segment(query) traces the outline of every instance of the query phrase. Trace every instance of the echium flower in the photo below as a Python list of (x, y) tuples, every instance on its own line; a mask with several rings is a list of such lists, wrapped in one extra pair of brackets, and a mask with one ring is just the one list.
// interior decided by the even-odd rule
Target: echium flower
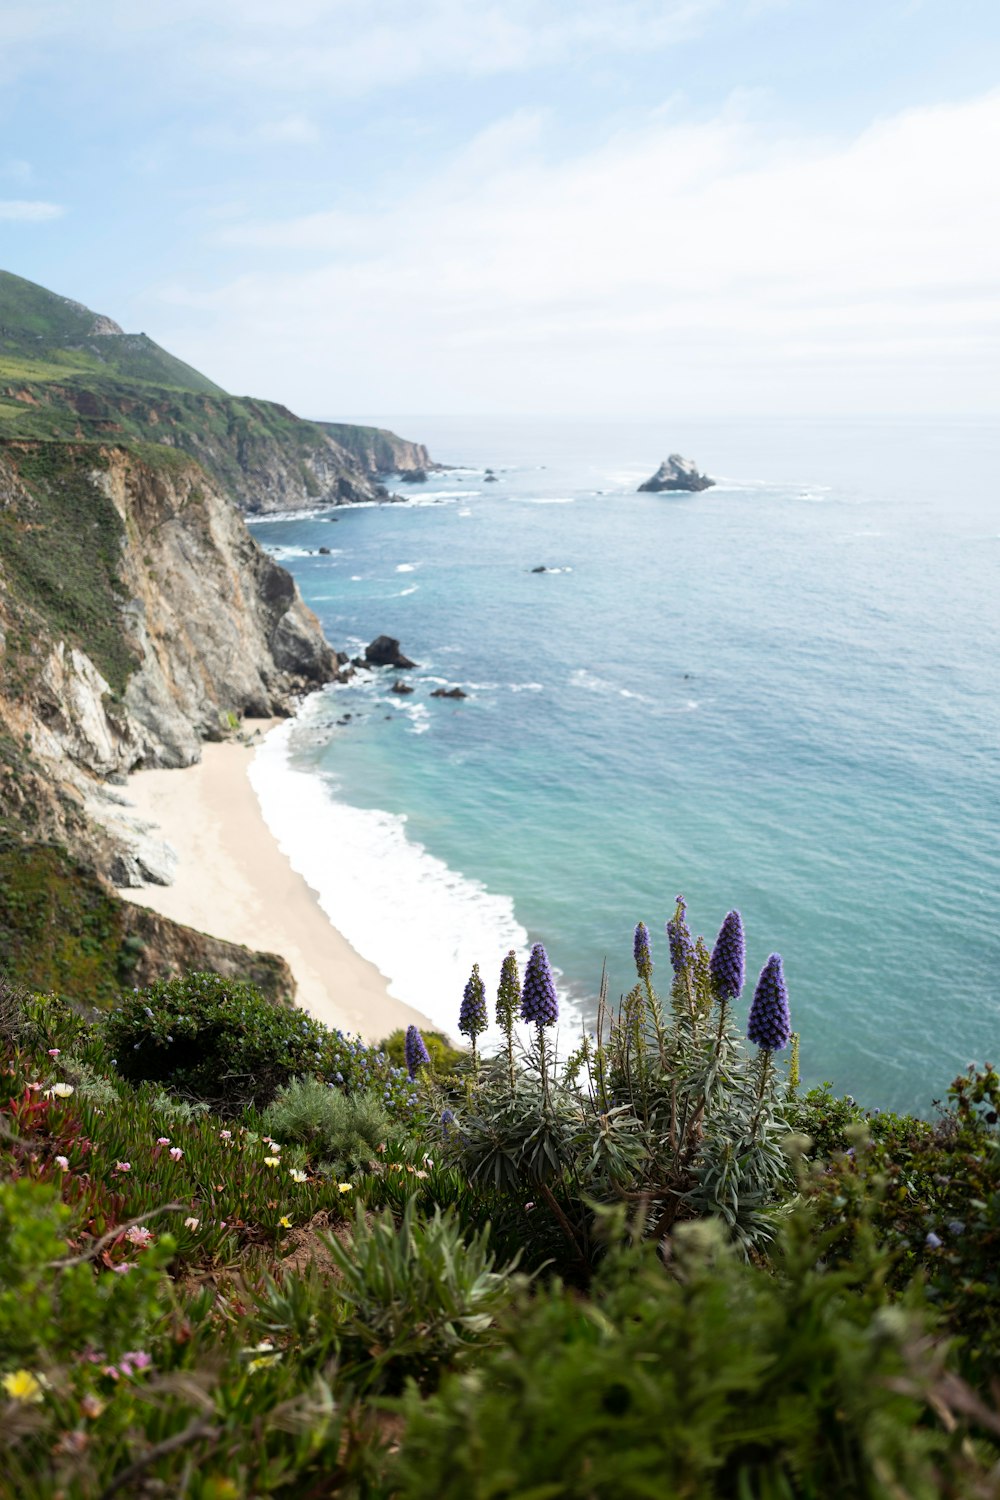
[(470, 1036), (474, 1050), (477, 1037), (488, 1029), (488, 1019), (484, 985), (479, 972), (479, 965), (474, 963), (470, 977), (465, 987), (458, 1023), (458, 1028), (461, 1034)]
[(558, 1017), (558, 1004), (555, 985), (546, 951), (542, 943), (533, 946), (525, 971), (521, 1000), (521, 1020), (542, 1028), (555, 1024)]
[(741, 914), (736, 909), (728, 913), (723, 922), (715, 942), (710, 959), (710, 973), (716, 993), (723, 1000), (734, 1000), (739, 997), (745, 982), (746, 948)]
[(430, 1062), (430, 1057), (420, 1031), (416, 1026), (411, 1024), (407, 1029), (404, 1045), (404, 1053), (406, 1066), (408, 1074), (411, 1079), (415, 1078), (419, 1069)]
[(640, 921), (635, 928), (633, 948), (634, 959), (638, 976), (642, 979), (649, 979), (652, 973), (653, 965), (649, 933), (645, 923)]
[(665, 924), (669, 943), (671, 963), (676, 976), (680, 977), (689, 970), (693, 963), (695, 954), (693, 941), (686, 920), (686, 904), (682, 896), (678, 895), (676, 899), (676, 909), (675, 916)]
[(513, 1028), (520, 1000), (521, 987), (515, 951), (511, 949), (503, 960), (497, 994), (496, 1019), (498, 1025), (508, 1036)]
[(791, 1038), (791, 1025), (788, 993), (783, 973), (781, 956), (774, 952), (768, 959), (759, 976), (748, 1018), (747, 1038), (765, 1051), (772, 1052), (784, 1048)]

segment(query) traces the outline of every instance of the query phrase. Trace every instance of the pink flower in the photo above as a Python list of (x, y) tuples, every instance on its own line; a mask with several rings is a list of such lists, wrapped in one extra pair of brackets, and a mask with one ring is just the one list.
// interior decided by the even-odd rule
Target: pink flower
[(170, 1143), (170, 1138), (164, 1137), (160, 1137), (157, 1141), (157, 1146), (168, 1146)]
[(55, 1158), (55, 1164), (62, 1170), (68, 1170), (69, 1166), (69, 1162), (67, 1157), (63, 1155), (57, 1155)]
[(114, 1274), (126, 1274), (130, 1272), (134, 1269), (134, 1263), (128, 1262), (124, 1262), (113, 1267), (112, 1269)]
[(194, 1231), (199, 1227), (200, 1219), (194, 1216), (188, 1216), (184, 1222), (184, 1227)]
[(125, 1237), (131, 1244), (141, 1247), (145, 1247), (152, 1243), (154, 1236), (152, 1232), (146, 1227), (137, 1225), (133, 1225), (127, 1231)]
[(50, 1057), (57, 1058), (60, 1054), (60, 1048), (52, 1048), (47, 1050)]
[(116, 1366), (112, 1365), (103, 1366), (101, 1373), (106, 1376), (111, 1378), (117, 1381), (120, 1377), (120, 1372)]
[(228, 1129), (224, 1129), (219, 1132), (220, 1139), (225, 1140), (231, 1139), (232, 1132)]
[(171, 1148), (169, 1154), (172, 1160), (176, 1162), (180, 1160), (184, 1154), (181, 1148), (175, 1146)]
[(117, 1161), (116, 1164), (115, 1171), (121, 1173), (128, 1172), (131, 1170), (131, 1166), (129, 1162)]

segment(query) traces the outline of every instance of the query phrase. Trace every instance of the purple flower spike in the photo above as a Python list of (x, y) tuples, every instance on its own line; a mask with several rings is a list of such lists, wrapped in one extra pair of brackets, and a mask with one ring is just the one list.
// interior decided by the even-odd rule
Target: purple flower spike
[(725, 1000), (734, 1000), (739, 997), (745, 982), (746, 947), (741, 914), (734, 909), (727, 914), (719, 931), (710, 959), (710, 973), (718, 995)]
[(475, 963), (465, 989), (457, 1027), (461, 1033), (470, 1037), (474, 1045), (476, 1037), (488, 1029), (488, 1019), (484, 985), (479, 972), (479, 966)]
[(646, 978), (650, 977), (653, 967), (649, 934), (647, 926), (641, 921), (635, 928), (633, 953), (637, 972), (640, 978)]
[(759, 976), (748, 1018), (747, 1038), (764, 1050), (770, 1052), (783, 1049), (791, 1038), (791, 1022), (787, 988), (783, 973), (781, 956), (775, 953), (770, 955)]
[(686, 922), (686, 905), (682, 896), (678, 895), (676, 899), (676, 912), (674, 917), (665, 924), (669, 943), (671, 963), (676, 976), (680, 977), (693, 965), (695, 952), (691, 934)]
[(411, 1024), (407, 1029), (404, 1045), (404, 1053), (407, 1070), (410, 1078), (415, 1078), (418, 1071), (421, 1067), (430, 1063), (430, 1057), (420, 1032), (416, 1026)]
[(558, 1004), (554, 981), (545, 948), (540, 943), (533, 946), (525, 971), (521, 1002), (521, 1017), (523, 1021), (542, 1027), (554, 1025), (558, 1017)]

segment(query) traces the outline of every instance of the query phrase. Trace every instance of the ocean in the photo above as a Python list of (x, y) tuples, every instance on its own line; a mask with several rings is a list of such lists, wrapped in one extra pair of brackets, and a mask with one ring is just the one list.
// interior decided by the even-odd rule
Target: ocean
[[(419, 486), (392, 485), (408, 502), (254, 521), (255, 535), (294, 575), (333, 644), (354, 654), (380, 633), (397, 637), (417, 671), (382, 671), (317, 695), (259, 751), (251, 773), (268, 823), (340, 931), (390, 979), (390, 990), (451, 1031), (473, 961), (494, 991), (504, 953), (543, 940), (559, 974), (564, 1048), (592, 1016), (605, 960), (613, 997), (631, 988), (633, 925), (646, 921), (664, 990), (670, 974), (663, 924), (683, 892), (692, 926), (711, 941), (729, 907), (741, 909), (748, 934), (748, 1004), (757, 972), (772, 950), (782, 953), (807, 1084), (827, 1080), (867, 1105), (929, 1112), (959, 1069), (1000, 1053), (1000, 587), (1000, 429), (984, 421), (659, 423), (387, 416), (369, 419), (428, 445), (435, 459), (457, 466)], [(718, 484), (700, 495), (636, 494), (637, 485), (673, 450), (692, 457)], [(431, 699), (432, 688), (458, 686), (465, 700)]]

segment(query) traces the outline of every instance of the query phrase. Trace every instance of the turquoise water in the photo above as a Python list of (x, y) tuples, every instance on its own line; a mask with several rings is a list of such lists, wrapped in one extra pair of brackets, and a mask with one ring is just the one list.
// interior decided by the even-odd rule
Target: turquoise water
[[(446, 1023), (455, 1015), (472, 955), (490, 978), (510, 943), (545, 940), (567, 998), (589, 1014), (606, 957), (613, 994), (631, 986), (631, 932), (640, 917), (650, 925), (660, 975), (670, 971), (662, 924), (682, 891), (694, 926), (711, 938), (730, 905), (743, 911), (753, 976), (773, 949), (783, 953), (807, 1081), (829, 1080), (868, 1103), (927, 1110), (961, 1066), (1000, 1052), (999, 606), (1000, 437), (988, 423), (614, 425), (383, 417), (459, 470), (432, 477), (410, 503), (258, 524), (257, 537), (290, 567), (333, 643), (353, 651), (379, 633), (395, 635), (420, 666), (408, 698), (389, 693), (395, 672), (317, 698), (261, 772), (266, 814), (346, 935), (393, 979), (393, 990)], [(635, 485), (674, 449), (694, 457), (720, 483), (700, 496), (636, 495)], [(436, 684), (463, 686), (465, 702), (429, 699)]]

